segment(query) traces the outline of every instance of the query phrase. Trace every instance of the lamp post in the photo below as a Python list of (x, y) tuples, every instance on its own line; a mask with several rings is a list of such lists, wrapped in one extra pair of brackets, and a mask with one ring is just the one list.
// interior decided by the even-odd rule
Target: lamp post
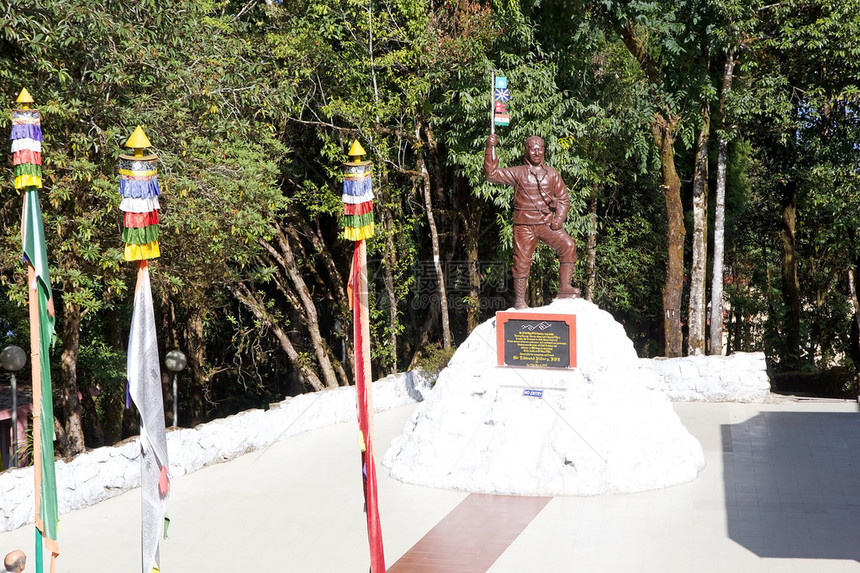
[(18, 452), (17, 413), (17, 392), (15, 372), (19, 371), (26, 363), (26, 354), (22, 348), (12, 345), (4, 348), (0, 353), (0, 365), (5, 370), (9, 371), (11, 379), (12, 401), (12, 463), (13, 467), (17, 467), (18, 463)]
[(185, 355), (180, 350), (176, 349), (167, 353), (165, 360), (165, 364), (168, 370), (173, 373), (173, 426), (178, 428), (178, 385), (177, 380), (178, 372), (182, 371), (187, 365), (187, 360)]

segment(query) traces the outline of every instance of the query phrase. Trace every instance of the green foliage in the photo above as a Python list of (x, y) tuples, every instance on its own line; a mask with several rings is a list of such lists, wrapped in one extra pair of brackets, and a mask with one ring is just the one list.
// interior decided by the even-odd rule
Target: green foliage
[(455, 351), (455, 348), (445, 349), (436, 343), (423, 349), (422, 355), (415, 367), (422, 369), (429, 377), (431, 381), (431, 385), (434, 384), (439, 374), (448, 364)]
[[(43, 114), (45, 187), (42, 196), (51, 272), (57, 300), (90, 316), (130, 304), (131, 266), (122, 262), (117, 167), (117, 156), (135, 125), (143, 125), (159, 158), (162, 257), (153, 263), (155, 289), (181, 303), (178, 320), (184, 320), (183, 306), (217, 312), (217, 303), (224, 300), (223, 279), (232, 267), (245, 268), (253, 261), (258, 238), (270, 236), (270, 220), (287, 207), (276, 180), (288, 150), (277, 138), (272, 119), (284, 97), (280, 91), (268, 98), (262, 81), (266, 67), (245, 34), (244, 25), (214, 6), (192, 1), (183, 2), (181, 8), (150, 2), (131, 7), (118, 2), (95, 4), (65, 0), (16, 6), (0, 16), (0, 52), (6, 56), (0, 64), (1, 92), (10, 94), (27, 85)], [(107, 389), (117, 379), (111, 368), (97, 362), (113, 352), (118, 360), (122, 352), (112, 340), (108, 346), (89, 335), (98, 320), (82, 323), (81, 371), (87, 373), (86, 384)], [(12, 255), (0, 270), (14, 300), (23, 301), (23, 269)], [(20, 211), (20, 199), (8, 197), (4, 213), (10, 246), (19, 231), (12, 214)]]
[[(852, 311), (847, 290), (847, 271), (856, 267), (856, 220), (853, 199), (857, 194), (857, 104), (860, 69), (855, 38), (860, 24), (860, 12), (855, 4), (824, 1), (797, 1), (768, 5), (755, 30), (756, 41), (750, 43), (750, 56), (744, 72), (751, 96), (741, 100), (738, 116), (750, 131), (761, 166), (761, 174), (753, 179), (754, 193), (760, 193), (766, 210), (775, 220), (771, 226), (778, 226), (782, 213), (778, 210), (788, 195), (796, 200), (796, 232), (793, 243), (799, 261), (800, 316), (783, 300), (780, 280), (771, 281), (775, 288), (767, 318), (774, 354), (786, 362), (796, 353), (786, 346), (784, 334), (794, 323), (801, 334), (802, 346), (800, 359), (806, 369), (841, 363), (850, 347), (848, 336)], [(773, 248), (767, 265), (779, 272), (780, 247)]]
[[(724, 57), (733, 48), (738, 58), (737, 75), (716, 134), (730, 140), (726, 224), (728, 324), (736, 349), (764, 349), (778, 362), (788, 354), (784, 327), (791, 318), (780, 276), (783, 254), (779, 236), (785, 192), (795, 190), (804, 359), (812, 367), (845, 362), (851, 311), (845, 274), (858, 264), (858, 98), (860, 94), (860, 18), (856, 2), (793, 0), (781, 3), (697, 0), (568, 2), (564, 0), (428, 2), (416, 0), (286, 0), (280, 3), (187, 0), (171, 3), (64, 0), (10, 0), (0, 14), (0, 91), (11, 99), (26, 85), (43, 113), (45, 186), (41, 194), (58, 315), (78, 307), (83, 316), (78, 368), (81, 384), (101, 388), (96, 414), (107, 421), (122, 387), (123, 333), (104, 333), (107, 321), (128, 316), (134, 277), (121, 252), (117, 157), (135, 125), (143, 125), (160, 160), (162, 257), (151, 263), (164, 346), (196, 346), (201, 360), (187, 373), (198, 396), (208, 396), (211, 414), (266, 402), (299, 388), (297, 367), (322, 368), (309, 330), (314, 320), (332, 361), (350, 341), (344, 291), (353, 245), (340, 239), (342, 162), (353, 139), (360, 140), (374, 166), (376, 236), (368, 243), (374, 366), (379, 375), (403, 364), (440, 337), (434, 306), (423, 304), (419, 272), (432, 262), (421, 165), (431, 174), (431, 196), (444, 262), (496, 263), (491, 273), (502, 274), (511, 257), (511, 187), (486, 184), (481, 167), (488, 132), (491, 70), (507, 76), (512, 94), (510, 127), (498, 127), (502, 165), (521, 163), (523, 140), (534, 133), (546, 139), (548, 162), (560, 170), (570, 190), (572, 209), (566, 224), (584, 262), (588, 235), (596, 237), (596, 302), (622, 320), (641, 353), (654, 355), (659, 347), (666, 225), (651, 127), (655, 112), (681, 118), (675, 133), (680, 176), (692, 174), (691, 147), (701, 122), (702, 101), (717, 115)], [(20, 196), (10, 190), (0, 195), (0, 320), (7, 340), (26, 340), (25, 271), (20, 256)], [(542, 248), (532, 271), (542, 299), (551, 297), (557, 272), (555, 256)], [(635, 59), (619, 32), (629, 23), (645, 41), (643, 48), (659, 74)], [(466, 306), (478, 304), (454, 288), (451, 315), (456, 338), (465, 337)], [(258, 317), (239, 301), (242, 287), (260, 300), (272, 323)], [(274, 329), (287, 335), (299, 357), (288, 359)], [(11, 182), (8, 149), (0, 152), (0, 172)], [(440, 349), (424, 360), (447, 362)], [(306, 294), (293, 283), (296, 273), (305, 281)], [(586, 214), (595, 195), (596, 223)], [(488, 287), (491, 296), (505, 295), (503, 287)], [(9, 117), (1, 115), (0, 128), (9, 130)], [(486, 274), (484, 283), (507, 279)]]

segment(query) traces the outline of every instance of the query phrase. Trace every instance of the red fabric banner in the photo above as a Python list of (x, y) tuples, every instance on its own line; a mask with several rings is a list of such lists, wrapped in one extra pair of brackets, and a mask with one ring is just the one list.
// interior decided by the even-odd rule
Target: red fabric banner
[(124, 215), (123, 227), (127, 228), (138, 228), (145, 227), (159, 223), (158, 211), (152, 211), (148, 212), (139, 213), (125, 212)]
[(13, 165), (25, 164), (29, 163), (30, 164), (42, 165), (41, 153), (27, 149), (21, 150), (13, 153)]
[(345, 203), (344, 206), (345, 211), (345, 215), (363, 215), (372, 211), (373, 211), (373, 204), (372, 200), (360, 203), (354, 204)]
[(385, 573), (383, 542), (377, 495), (377, 479), (374, 456), (374, 438), (372, 392), (372, 378), (370, 366), (370, 346), (366, 264), (366, 241), (356, 241), (352, 266), (350, 291), (354, 318), (354, 334), (356, 385), (358, 412), (358, 420), (363, 451), (361, 455), (370, 558), (370, 573)]

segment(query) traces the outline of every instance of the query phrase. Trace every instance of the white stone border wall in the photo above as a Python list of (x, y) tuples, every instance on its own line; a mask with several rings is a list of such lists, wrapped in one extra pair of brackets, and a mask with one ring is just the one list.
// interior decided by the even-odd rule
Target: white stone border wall
[(768, 375), (765, 354), (761, 352), (746, 353), (737, 352), (727, 356), (694, 356), (679, 358), (640, 359), (639, 366), (641, 370), (655, 373), (659, 381), (658, 387), (673, 401), (735, 402), (746, 402), (753, 403), (766, 401), (770, 396), (770, 380)]
[[(352, 421), (357, 424), (355, 388), (351, 386), (296, 396), (272, 405), (268, 410), (250, 410), (188, 429), (167, 430), (170, 476), (175, 477), (190, 473), (208, 465), (223, 462), (268, 446), (282, 439), (335, 423)], [(729, 356), (703, 356), (669, 359), (639, 359), (639, 369), (656, 375), (659, 387), (673, 401), (742, 402), (762, 402), (768, 398), (770, 387), (764, 353), (735, 353)], [(119, 444), (91, 450), (68, 461), (56, 461), (59, 514), (87, 507), (140, 486), (139, 444), (136, 437)], [(0, 531), (9, 531), (33, 522), (33, 466), (0, 472)], [(430, 383), (419, 370), (407, 373), (389, 376), (374, 383), (374, 411), (383, 411), (423, 400), (430, 389)]]
[[(268, 446), (282, 439), (335, 423), (353, 421), (357, 424), (355, 386), (349, 386), (291, 397), (273, 405), (267, 410), (249, 410), (188, 429), (167, 430), (170, 477), (182, 476), (211, 464), (220, 463)], [(59, 514), (90, 506), (140, 486), (139, 444), (137, 438), (131, 438), (117, 445), (99, 448), (81, 454), (68, 461), (58, 460), (55, 465)], [(34, 489), (33, 466), (0, 472), (0, 531), (9, 531), (33, 522)], [(383, 411), (423, 400), (431, 385), (419, 371), (385, 377), (373, 384), (374, 411)]]

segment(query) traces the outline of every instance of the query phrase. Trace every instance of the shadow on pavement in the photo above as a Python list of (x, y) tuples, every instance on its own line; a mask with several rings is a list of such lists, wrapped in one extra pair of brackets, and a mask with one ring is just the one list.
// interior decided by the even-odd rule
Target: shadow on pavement
[(721, 426), (724, 468), (725, 497), (730, 538), (759, 556), (773, 558), (840, 559), (860, 561), (860, 427), (860, 413), (830, 413), (764, 412), (744, 422)]

